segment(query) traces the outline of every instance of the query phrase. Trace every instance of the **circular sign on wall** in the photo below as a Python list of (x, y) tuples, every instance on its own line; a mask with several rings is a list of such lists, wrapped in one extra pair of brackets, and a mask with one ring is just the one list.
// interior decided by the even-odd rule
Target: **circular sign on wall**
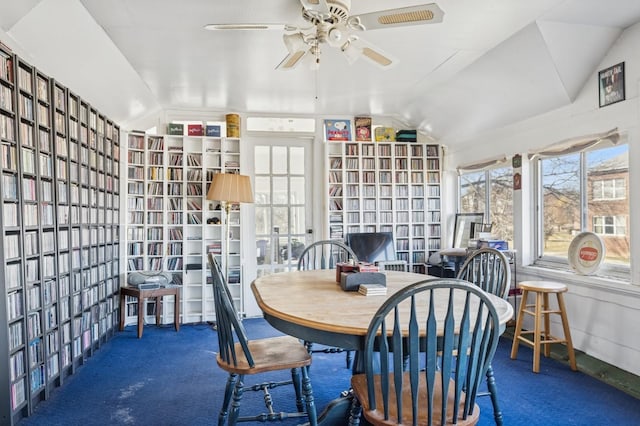
[(605, 247), (602, 240), (597, 234), (590, 232), (582, 232), (573, 239), (568, 250), (568, 258), (569, 264), (576, 273), (583, 275), (588, 275), (592, 274), (598, 270), (605, 256)]

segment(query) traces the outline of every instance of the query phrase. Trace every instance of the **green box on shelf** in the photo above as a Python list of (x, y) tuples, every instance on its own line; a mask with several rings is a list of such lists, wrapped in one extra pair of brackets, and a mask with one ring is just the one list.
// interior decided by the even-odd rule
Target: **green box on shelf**
[(170, 135), (184, 135), (184, 126), (183, 124), (173, 123), (169, 123), (167, 127), (167, 134)]

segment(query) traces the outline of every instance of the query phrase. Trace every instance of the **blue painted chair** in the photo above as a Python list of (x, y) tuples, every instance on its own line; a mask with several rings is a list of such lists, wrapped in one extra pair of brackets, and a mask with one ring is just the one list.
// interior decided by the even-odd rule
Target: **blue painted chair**
[[(298, 339), (287, 336), (249, 340), (234, 308), (231, 295), (217, 260), (211, 255), (207, 255), (213, 279), (213, 289), (219, 350), (216, 359), (218, 366), (229, 373), (222, 406), (218, 419), (219, 426), (226, 424), (232, 425), (246, 421), (279, 421), (292, 417), (307, 417), (311, 426), (317, 425), (317, 417), (310, 379), (307, 370), (311, 363), (311, 357), (305, 347)], [(293, 413), (276, 412), (273, 408), (273, 401), (270, 391), (275, 388), (291, 384), (295, 389), (297, 412)], [(247, 391), (264, 391), (264, 400), (267, 411), (253, 416), (240, 416), (240, 406), (243, 394)], [(276, 382), (264, 382), (246, 387), (244, 381), (246, 375), (253, 375), (280, 370), (291, 370), (291, 380)]]
[[(457, 278), (471, 282), (487, 292), (506, 299), (508, 295), (511, 281), (511, 272), (508, 259), (502, 252), (492, 248), (482, 248), (472, 253), (466, 260), (459, 272)], [(503, 416), (499, 406), (496, 383), (492, 367), (490, 364), (487, 373), (487, 385), (488, 393), (481, 393), (478, 395), (490, 395), (494, 412), (494, 417), (496, 425), (503, 426)]]
[[(477, 390), (495, 353), (500, 333), (498, 315), (488, 295), (479, 288), (461, 280), (443, 278), (423, 281), (407, 286), (389, 298), (378, 310), (372, 319), (365, 338), (364, 373), (353, 376), (351, 382), (354, 398), (349, 425), (358, 425), (362, 415), (371, 425), (438, 425), (443, 424), (472, 425), (478, 422), (481, 411), (475, 402)], [(435, 292), (445, 292), (448, 302), (445, 306), (434, 304)]]
[[(320, 240), (306, 247), (298, 259), (298, 270), (336, 269), (338, 263), (353, 261), (357, 264), (358, 258), (350, 247), (341, 241), (337, 240)], [(328, 347), (320, 349), (313, 349), (313, 342), (304, 341), (309, 353), (335, 353), (346, 352), (346, 365), (348, 369), (351, 365), (352, 361), (351, 351), (346, 351), (342, 348)]]
[(298, 270), (336, 269), (336, 264), (342, 262), (348, 262), (350, 259), (357, 263), (358, 259), (352, 249), (340, 240), (320, 240), (306, 247), (298, 259)]

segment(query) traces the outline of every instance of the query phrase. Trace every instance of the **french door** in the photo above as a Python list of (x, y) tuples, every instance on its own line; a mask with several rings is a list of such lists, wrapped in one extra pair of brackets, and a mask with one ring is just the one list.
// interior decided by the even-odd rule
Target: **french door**
[(312, 140), (296, 138), (272, 138), (253, 141), (255, 230), (256, 250), (256, 276), (297, 269), (298, 258), (304, 248), (312, 241), (311, 226), (313, 219), (311, 189), (313, 172), (312, 155)]

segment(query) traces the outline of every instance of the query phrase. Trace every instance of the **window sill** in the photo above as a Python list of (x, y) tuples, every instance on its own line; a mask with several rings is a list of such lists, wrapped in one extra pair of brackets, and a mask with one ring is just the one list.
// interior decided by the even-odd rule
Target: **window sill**
[(526, 266), (519, 266), (517, 271), (519, 278), (521, 274), (527, 276), (534, 276), (540, 279), (544, 279), (560, 281), (572, 285), (577, 285), (600, 290), (606, 290), (607, 292), (628, 295), (636, 298), (640, 297), (640, 286), (632, 285), (629, 279), (624, 279), (591, 275), (581, 275), (560, 266), (542, 265), (530, 265)]

